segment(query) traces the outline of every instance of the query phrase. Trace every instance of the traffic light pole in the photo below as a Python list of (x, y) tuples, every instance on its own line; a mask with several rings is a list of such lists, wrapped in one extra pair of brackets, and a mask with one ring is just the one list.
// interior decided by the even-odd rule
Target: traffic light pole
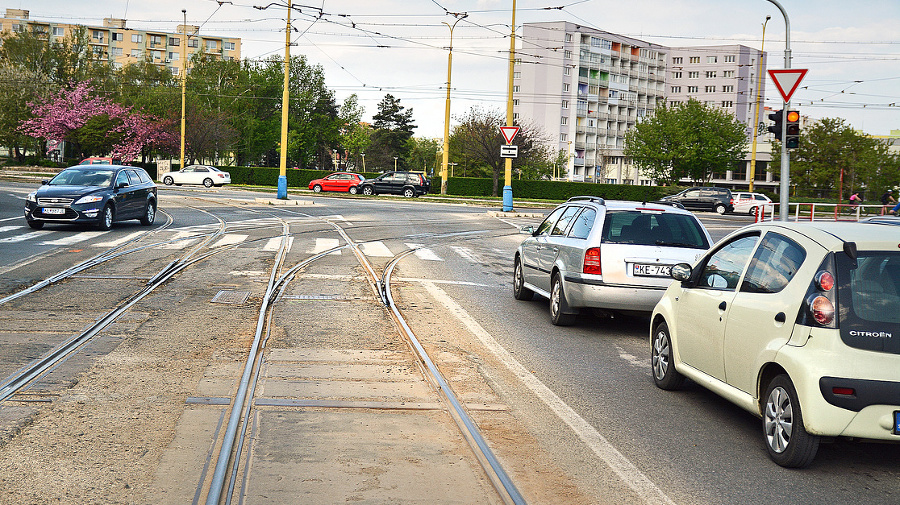
[[(780, 206), (779, 219), (782, 221), (788, 221), (789, 209), (790, 173), (790, 159), (785, 140), (786, 134), (786, 128), (782, 128), (781, 135), (781, 171), (779, 208)], [(781, 12), (785, 20), (786, 31), (785, 36), (785, 45), (784, 68), (787, 69), (791, 68), (790, 29), (790, 24), (788, 15), (782, 5), (776, 0), (767, 0), (776, 6)], [(785, 101), (783, 109), (785, 115), (790, 108), (790, 101)]]

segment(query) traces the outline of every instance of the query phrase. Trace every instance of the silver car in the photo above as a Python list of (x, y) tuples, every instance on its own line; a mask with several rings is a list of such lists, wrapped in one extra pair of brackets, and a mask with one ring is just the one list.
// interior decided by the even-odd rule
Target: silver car
[(570, 325), (582, 307), (608, 312), (650, 314), (672, 280), (669, 274), (673, 265), (686, 262), (692, 263), (708, 250), (711, 244), (711, 237), (698, 219), (679, 205), (668, 202), (651, 202), (607, 201), (598, 197), (574, 197), (552, 211), (537, 228), (526, 227), (521, 231), (532, 234), (519, 245), (514, 258), (514, 297), (519, 300), (531, 300), (535, 293), (549, 299), (551, 320), (554, 325)]

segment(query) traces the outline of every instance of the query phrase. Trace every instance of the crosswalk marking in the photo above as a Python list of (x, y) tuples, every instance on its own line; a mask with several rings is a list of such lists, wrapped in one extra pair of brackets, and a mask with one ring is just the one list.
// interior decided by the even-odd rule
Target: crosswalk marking
[[(269, 251), (274, 252), (279, 251), (282, 243), (282, 237), (273, 237), (267, 241), (263, 248), (263, 251)], [(294, 237), (288, 237), (288, 240), (286, 248), (287, 251), (290, 251), (294, 241)]]
[(24, 228), (21, 226), (4, 226), (0, 227), (0, 233), (19, 229)]
[[(314, 248), (308, 252), (312, 254), (317, 254), (333, 248), (338, 247), (340, 243), (339, 239), (329, 238), (316, 238)], [(340, 255), (342, 251), (338, 250), (330, 254), (334, 255)]]
[(465, 247), (457, 246), (450, 246), (451, 249), (460, 256), (474, 263), (483, 263), (479, 257), (470, 249)]
[(246, 240), (250, 236), (241, 234), (225, 234), (216, 242), (209, 247), (213, 248), (241, 243)]
[(380, 241), (376, 241), (372, 242), (368, 242), (360, 244), (362, 251), (366, 256), (381, 257), (392, 257), (394, 256), (384, 243)]
[(443, 261), (443, 259), (438, 256), (430, 249), (424, 248), (422, 244), (406, 243), (404, 244), (411, 249), (416, 249), (414, 253), (416, 256), (423, 260), (434, 261)]
[(54, 233), (52, 230), (40, 230), (11, 237), (0, 239), (0, 243), (16, 243), (21, 242), (42, 236), (47, 234)]
[(186, 248), (196, 242), (197, 239), (188, 239), (186, 238), (196, 235), (189, 232), (177, 232), (169, 239), (171, 242), (161, 246), (162, 249), (171, 249), (178, 250)]
[(61, 246), (70, 245), (91, 239), (104, 234), (108, 233), (108, 231), (91, 231), (89, 232), (83, 232), (44, 242), (43, 245), (52, 245)]
[(132, 240), (145, 232), (135, 232), (120, 238), (114, 240), (92, 244), (93, 247), (103, 247), (105, 248), (114, 247)]

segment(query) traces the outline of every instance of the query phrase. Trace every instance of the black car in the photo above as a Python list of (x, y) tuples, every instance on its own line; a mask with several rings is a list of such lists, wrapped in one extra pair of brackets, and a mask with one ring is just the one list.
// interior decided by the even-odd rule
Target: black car
[(50, 180), (44, 180), (40, 188), (27, 196), (25, 206), (25, 217), (30, 228), (39, 229), (46, 223), (94, 223), (102, 230), (109, 230), (114, 222), (138, 218), (143, 225), (150, 225), (154, 222), (157, 206), (157, 186), (143, 169), (137, 167), (113, 165), (80, 165), (65, 169)]
[(672, 201), (680, 203), (687, 209), (692, 210), (697, 210), (714, 211), (720, 214), (730, 213), (734, 211), (732, 192), (728, 188), (710, 187), (692, 187), (679, 193), (662, 198), (663, 201)]
[(403, 171), (391, 171), (383, 174), (373, 179), (366, 179), (360, 185), (360, 192), (365, 195), (390, 194), (402, 195), (409, 198), (427, 194), (430, 188), (430, 181), (422, 173)]

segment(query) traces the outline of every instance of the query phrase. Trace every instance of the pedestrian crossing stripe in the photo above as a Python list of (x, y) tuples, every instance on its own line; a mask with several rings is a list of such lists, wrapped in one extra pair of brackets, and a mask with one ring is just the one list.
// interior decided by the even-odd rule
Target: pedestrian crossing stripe
[(47, 234), (54, 233), (53, 230), (39, 230), (35, 231), (1, 239), (0, 238), (0, 243), (16, 243), (21, 242), (39, 237)]
[(408, 248), (416, 250), (413, 252), (417, 257), (423, 260), (432, 261), (443, 261), (443, 259), (438, 256), (430, 249), (424, 248), (422, 244), (408, 243), (404, 243)]
[[(329, 238), (316, 238), (315, 240), (314, 247), (308, 251), (311, 254), (318, 254), (325, 251), (338, 247), (340, 243), (339, 239)], [(342, 251), (338, 250), (331, 253), (331, 255), (340, 255)]]
[[(280, 250), (283, 241), (283, 237), (274, 237), (269, 239), (263, 247), (263, 251), (276, 252)], [(288, 237), (288, 239), (286, 247), (286, 251), (290, 251), (294, 241), (294, 237)]]
[(212, 248), (238, 244), (243, 242), (250, 236), (241, 234), (225, 234), (217, 241), (210, 246)]
[(82, 232), (77, 234), (69, 235), (56, 239), (43, 242), (42, 245), (65, 246), (92, 239), (101, 235), (108, 233), (107, 231), (91, 231), (87, 232)]

